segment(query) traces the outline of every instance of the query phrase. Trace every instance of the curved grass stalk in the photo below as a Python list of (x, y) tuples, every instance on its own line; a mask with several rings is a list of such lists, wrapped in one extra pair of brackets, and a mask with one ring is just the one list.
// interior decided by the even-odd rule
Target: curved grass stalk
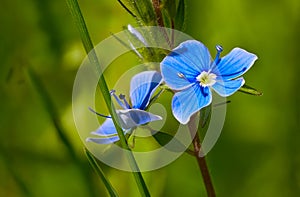
[(112, 106), (111, 98), (107, 84), (102, 71), (99, 61), (95, 52), (94, 47), (87, 28), (84, 18), (82, 14), (77, 0), (67, 0), (67, 4), (79, 31), (84, 47), (89, 59), (91, 64), (94, 64), (100, 76), (98, 83), (98, 87), (99, 87), (103, 96), (107, 107), (111, 115), (119, 137), (121, 142), (122, 147), (126, 150), (129, 163), (136, 182), (141, 195), (142, 196), (150, 196), (150, 194), (137, 164), (133, 154), (128, 146), (122, 129), (117, 123), (117, 115), (115, 109), (113, 104)]

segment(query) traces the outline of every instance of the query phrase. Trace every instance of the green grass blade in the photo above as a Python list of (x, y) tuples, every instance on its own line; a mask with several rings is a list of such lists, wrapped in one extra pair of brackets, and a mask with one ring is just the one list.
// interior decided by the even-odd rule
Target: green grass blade
[(177, 12), (175, 18), (175, 28), (179, 30), (183, 30), (184, 28), (186, 16), (185, 15), (185, 11), (186, 7), (185, 4), (185, 0), (180, 0), (178, 5)]
[(92, 154), (85, 148), (84, 151), (87, 158), (90, 164), (96, 172), (97, 174), (103, 182), (111, 197), (118, 197), (118, 195), (114, 188), (112, 186), (108, 179), (106, 177), (103, 171)]
[(67, 4), (69, 8), (71, 14), (77, 26), (86, 52), (91, 63), (95, 66), (97, 70), (100, 75), (98, 85), (103, 96), (107, 107), (111, 115), (119, 137), (122, 147), (127, 151), (127, 157), (139, 190), (142, 197), (143, 196), (150, 196), (150, 194), (141, 173), (138, 167), (133, 154), (128, 146), (122, 129), (117, 122), (117, 115), (115, 109), (113, 104), (112, 106), (111, 98), (107, 84), (103, 74), (102, 74), (102, 69), (98, 60), (97, 55), (93, 49), (94, 47), (91, 39), (83, 16), (81, 11), (77, 0), (67, 0)]

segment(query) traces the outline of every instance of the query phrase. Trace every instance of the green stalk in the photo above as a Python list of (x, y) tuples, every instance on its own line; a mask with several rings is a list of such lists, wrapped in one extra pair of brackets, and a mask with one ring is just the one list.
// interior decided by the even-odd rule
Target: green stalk
[(114, 188), (112, 186), (108, 179), (106, 177), (102, 169), (101, 169), (93, 155), (85, 148), (84, 150), (87, 158), (89, 162), (93, 168), (96, 172), (99, 177), (100, 177), (108, 191), (111, 197), (118, 197), (118, 195)]
[(124, 134), (117, 121), (118, 119), (115, 108), (111, 101), (111, 96), (105, 79), (99, 61), (95, 52), (93, 49), (94, 47), (92, 42), (82, 14), (77, 0), (67, 0), (67, 3), (72, 16), (78, 28), (85, 50), (88, 55), (90, 62), (95, 65), (97, 70), (100, 75), (99, 81), (98, 82), (98, 86), (102, 93), (107, 107), (111, 115), (119, 137), (123, 149), (127, 150), (127, 158), (129, 162), (131, 169), (140, 192), (141, 196), (150, 196), (150, 194), (140, 171), (137, 164), (133, 154), (127, 144)]

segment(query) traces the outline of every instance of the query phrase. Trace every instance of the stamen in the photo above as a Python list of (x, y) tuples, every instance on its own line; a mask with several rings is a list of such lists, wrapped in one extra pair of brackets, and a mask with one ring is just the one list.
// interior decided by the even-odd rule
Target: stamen
[(177, 73), (178, 77), (186, 79), (185, 75), (182, 73)]
[(123, 104), (125, 103), (121, 103), (123, 102), (117, 97), (115, 93), (116, 91), (115, 90), (111, 90), (110, 92), (111, 96), (113, 96), (121, 107), (124, 109), (129, 109)]
[(131, 109), (131, 107), (127, 101), (125, 97), (125, 95), (121, 94), (120, 93), (119, 97), (122, 101), (123, 100), (127, 108), (127, 109)]
[(216, 47), (217, 53), (214, 61), (216, 65), (220, 62), (221, 58), (220, 59), (220, 54), (223, 50), (223, 49), (221, 45), (216, 45)]
[(107, 116), (99, 113), (95, 111), (90, 107), (88, 109), (92, 112), (99, 116), (107, 118), (111, 118), (111, 116)]
[(207, 72), (206, 71), (202, 71), (204, 72), (200, 72), (202, 73), (196, 77), (197, 81), (199, 81), (201, 86), (204, 87), (211, 86), (215, 84), (216, 82), (216, 76), (217, 78), (216, 74)]

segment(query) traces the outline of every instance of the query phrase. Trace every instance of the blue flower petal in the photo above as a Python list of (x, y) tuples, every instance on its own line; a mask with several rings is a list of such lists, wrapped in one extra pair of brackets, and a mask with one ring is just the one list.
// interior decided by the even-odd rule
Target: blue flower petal
[(215, 69), (217, 69), (217, 70), (212, 72), (217, 73), (219, 73), (221, 77), (225, 80), (228, 80), (236, 78), (242, 75), (251, 68), (257, 58), (257, 56), (242, 49), (238, 48), (234, 48), (230, 53), (223, 57)]
[(212, 99), (212, 95), (210, 89), (207, 87), (203, 87), (198, 84), (194, 84), (194, 85), (187, 89), (176, 93), (173, 98), (172, 103), (172, 109), (174, 117), (182, 124), (187, 124), (190, 119), (191, 116), (202, 108), (209, 105), (211, 103)]
[(110, 136), (112, 137), (94, 138), (87, 138), (86, 141), (89, 142), (94, 142), (100, 144), (108, 144), (113, 143), (119, 140), (119, 137), (117, 136)]
[(211, 58), (208, 50), (201, 42), (193, 40), (189, 40), (182, 43), (177, 47), (167, 56), (164, 59), (161, 63), (161, 71), (164, 79), (167, 85), (171, 88), (175, 90), (181, 90), (186, 88), (192, 85), (196, 81), (196, 77), (203, 71), (208, 71), (210, 67)]
[(131, 81), (130, 88), (130, 96), (133, 109), (134, 108), (143, 110), (149, 103), (151, 97), (156, 89), (162, 81), (162, 77), (160, 73), (156, 71), (144, 71), (134, 76)]
[(125, 110), (117, 110), (117, 113), (119, 117), (122, 128), (126, 130), (126, 129), (130, 129), (140, 125), (148, 123), (154, 121), (161, 120), (163, 119), (159, 116), (142, 110), (136, 109), (129, 109)]
[(220, 96), (226, 97), (231, 95), (236, 92), (236, 91), (240, 89), (240, 87), (244, 85), (245, 82), (243, 78), (242, 77), (234, 80), (229, 80), (220, 82), (216, 82), (212, 87)]
[(109, 119), (106, 119), (102, 125), (95, 131), (91, 132), (91, 134), (101, 136), (103, 136), (116, 135), (117, 133), (116, 129), (111, 118), (107, 118)]

